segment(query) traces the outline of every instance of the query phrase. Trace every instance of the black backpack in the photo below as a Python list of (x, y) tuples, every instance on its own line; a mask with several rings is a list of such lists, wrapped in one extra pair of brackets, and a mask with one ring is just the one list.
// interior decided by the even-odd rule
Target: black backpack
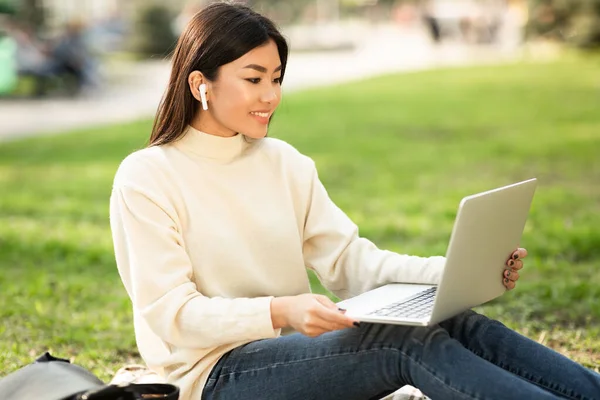
[(34, 362), (0, 379), (0, 400), (127, 400), (152, 399), (175, 400), (179, 399), (179, 390), (176, 386), (168, 384), (132, 384), (121, 386), (107, 385), (90, 372), (79, 366), (72, 364), (67, 360), (54, 357), (47, 352)]

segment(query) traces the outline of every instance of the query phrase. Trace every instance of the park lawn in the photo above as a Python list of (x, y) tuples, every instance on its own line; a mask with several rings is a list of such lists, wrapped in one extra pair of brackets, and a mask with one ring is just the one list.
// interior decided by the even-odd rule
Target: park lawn
[[(600, 365), (600, 185), (600, 64), (593, 58), (552, 63), (452, 69), (380, 77), (362, 82), (286, 95), (269, 133), (285, 140), (316, 160), (322, 178), (333, 200), (361, 227), (361, 234), (385, 249), (425, 256), (444, 253), (459, 200), (469, 194), (535, 176), (539, 185), (522, 243), (531, 252), (518, 288), (479, 310), (597, 370)], [(140, 361), (135, 347), (130, 306), (114, 263), (108, 218), (108, 203), (112, 179), (121, 159), (131, 152), (144, 146), (151, 127), (150, 120), (0, 144), (0, 321), (0, 376), (17, 369), (48, 349), (55, 355), (70, 358), (107, 381), (122, 364)], [(314, 291), (323, 290), (312, 276)]]

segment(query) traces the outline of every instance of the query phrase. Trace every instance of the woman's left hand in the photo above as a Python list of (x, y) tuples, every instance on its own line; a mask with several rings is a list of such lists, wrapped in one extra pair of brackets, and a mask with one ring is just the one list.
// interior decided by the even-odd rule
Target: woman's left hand
[(509, 290), (515, 289), (516, 282), (520, 276), (518, 271), (523, 268), (523, 263), (522, 259), (528, 255), (526, 248), (519, 248), (512, 253), (510, 258), (507, 260), (506, 264), (507, 268), (504, 270), (503, 277), (503, 283), (505, 287)]

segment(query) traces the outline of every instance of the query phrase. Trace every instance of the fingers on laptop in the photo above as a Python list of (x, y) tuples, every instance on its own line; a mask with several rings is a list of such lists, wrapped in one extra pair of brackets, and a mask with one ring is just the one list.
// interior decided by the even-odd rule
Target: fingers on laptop
[(514, 282), (518, 280), (520, 276), (518, 272), (510, 269), (508, 269), (504, 271), (504, 278)]
[(513, 281), (507, 278), (504, 278), (503, 281), (504, 286), (509, 290), (511, 290), (515, 288), (516, 282)]
[(524, 248), (519, 248), (513, 252), (511, 256), (512, 259), (517, 260), (526, 257), (528, 253), (526, 249)]
[(506, 263), (507, 266), (514, 270), (520, 270), (522, 267), (523, 269), (523, 261), (519, 259), (517, 260), (515, 260), (511, 258)]

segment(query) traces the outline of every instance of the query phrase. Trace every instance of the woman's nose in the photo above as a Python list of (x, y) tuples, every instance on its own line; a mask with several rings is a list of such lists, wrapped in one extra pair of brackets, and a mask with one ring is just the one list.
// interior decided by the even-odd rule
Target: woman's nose
[(278, 97), (277, 91), (273, 88), (269, 88), (263, 92), (261, 100), (264, 102), (269, 103), (276, 101)]

